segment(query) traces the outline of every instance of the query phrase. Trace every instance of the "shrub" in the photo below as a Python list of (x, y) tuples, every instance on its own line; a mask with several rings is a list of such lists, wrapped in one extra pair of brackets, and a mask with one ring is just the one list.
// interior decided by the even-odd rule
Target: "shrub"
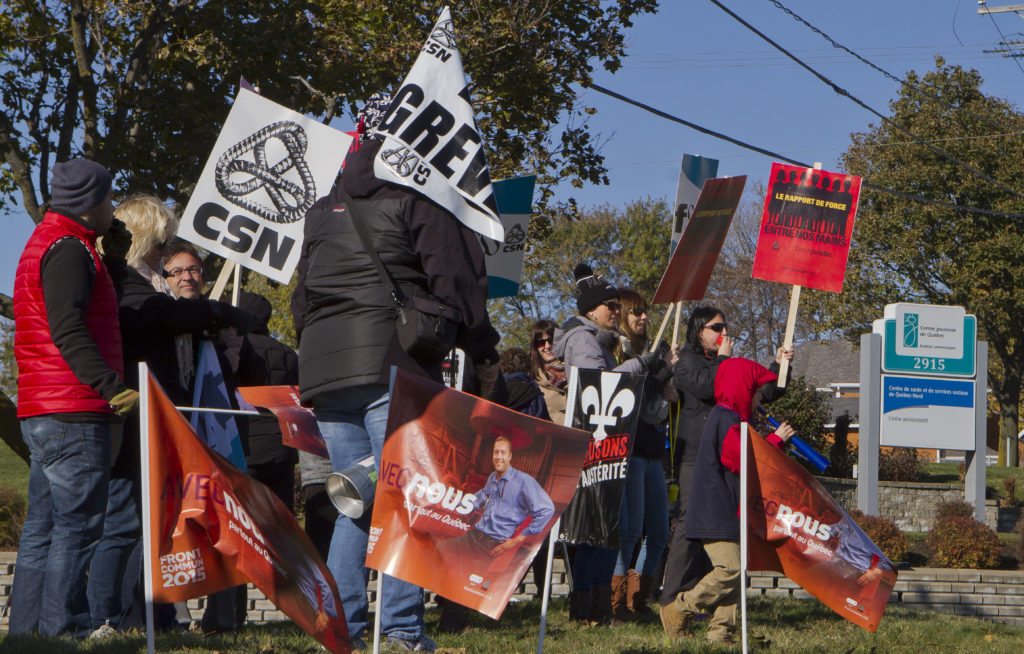
[(935, 525), (955, 517), (970, 518), (974, 518), (974, 507), (965, 501), (961, 500), (949, 500), (938, 504), (934, 520)]
[(1022, 516), (1016, 524), (1014, 530), (1017, 536), (1016, 545), (1017, 549), (1016, 556), (1019, 566), (1020, 567), (1024, 567), (1024, 516)]
[(922, 463), (914, 449), (910, 448), (895, 448), (889, 452), (881, 452), (879, 459), (879, 479), (886, 481), (918, 481), (922, 472)]
[(985, 525), (969, 517), (951, 516), (936, 524), (929, 533), (926, 542), (930, 555), (929, 564), (935, 567), (950, 568), (990, 569), (997, 567), (1001, 550), (1000, 542), (996, 533)]
[(21, 533), (27, 510), (27, 502), (21, 492), (16, 489), (5, 486), (0, 486), (0, 550), (16, 550), (20, 541)]
[(858, 510), (854, 510), (850, 514), (853, 519), (892, 562), (905, 561), (910, 548), (909, 542), (906, 536), (893, 520), (880, 516), (867, 515)]

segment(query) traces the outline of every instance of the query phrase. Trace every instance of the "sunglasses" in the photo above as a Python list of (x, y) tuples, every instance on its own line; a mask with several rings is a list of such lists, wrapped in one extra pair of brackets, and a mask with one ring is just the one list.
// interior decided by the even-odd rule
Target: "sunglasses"
[(553, 345), (553, 339), (549, 337), (539, 337), (534, 340), (534, 347), (540, 347), (545, 344)]
[(616, 312), (620, 311), (621, 307), (620, 303), (616, 301), (606, 301), (601, 303), (611, 311)]
[(709, 324), (705, 325), (705, 329), (709, 329), (717, 333), (720, 333), (727, 329), (727, 323), (723, 322), (721, 323), (717, 323)]
[(640, 317), (648, 313), (648, 309), (645, 307), (634, 307), (629, 310), (630, 314), (636, 317)]

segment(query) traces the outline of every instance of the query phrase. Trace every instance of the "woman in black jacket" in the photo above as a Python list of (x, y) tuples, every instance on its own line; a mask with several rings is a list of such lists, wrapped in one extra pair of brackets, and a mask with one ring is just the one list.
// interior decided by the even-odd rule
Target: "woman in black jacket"
[[(680, 350), (674, 376), (674, 381), (682, 406), (676, 432), (681, 442), (681, 458), (678, 462), (679, 509), (674, 525), (668, 553), (660, 601), (663, 607), (673, 602), (679, 593), (688, 589), (700, 579), (710, 565), (699, 543), (687, 541), (682, 533), (698, 447), (708, 415), (715, 404), (714, 383), (719, 364), (732, 356), (735, 340), (729, 335), (727, 322), (723, 312), (714, 306), (698, 306), (692, 312), (687, 323), (686, 342)], [(778, 348), (771, 370), (776, 373), (782, 360), (793, 360), (793, 349)], [(764, 390), (764, 400), (767, 404), (780, 396), (784, 390), (772, 383)]]
[[(192, 333), (232, 326), (247, 332), (257, 327), (255, 316), (230, 305), (205, 299), (174, 298), (162, 272), (162, 257), (165, 245), (175, 234), (178, 222), (172, 211), (156, 197), (141, 195), (129, 198), (118, 205), (114, 216), (127, 227), (132, 236), (127, 262), (111, 269), (121, 291), (119, 309), (126, 382), (133, 388), (139, 388), (138, 365), (143, 360), (171, 400), (178, 405), (190, 405), (194, 372)], [(129, 558), (140, 542), (141, 528), (139, 444), (139, 418), (133, 415), (125, 421), (123, 443), (112, 469), (103, 535), (92, 559), (87, 590), (92, 626), (106, 630), (121, 625), (121, 618), (130, 605), (132, 581), (138, 579), (140, 568), (128, 570)], [(134, 616), (129, 626), (137, 626)]]

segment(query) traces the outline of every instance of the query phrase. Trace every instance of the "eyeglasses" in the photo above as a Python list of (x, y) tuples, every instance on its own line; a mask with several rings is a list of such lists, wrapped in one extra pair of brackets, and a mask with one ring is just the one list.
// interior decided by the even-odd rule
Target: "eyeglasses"
[(634, 307), (629, 310), (630, 314), (636, 317), (640, 317), (648, 313), (647, 307)]
[(546, 344), (553, 345), (553, 339), (549, 337), (539, 337), (534, 339), (534, 347), (540, 347)]
[(174, 268), (170, 270), (164, 270), (162, 275), (166, 278), (173, 278), (175, 279), (180, 277), (186, 272), (195, 277), (201, 276), (203, 271), (202, 267), (198, 265), (193, 265), (183, 268)]
[(621, 307), (620, 303), (616, 301), (609, 300), (601, 303), (612, 312), (616, 312), (620, 311)]
[(723, 322), (721, 323), (717, 323), (709, 324), (705, 325), (705, 329), (709, 329), (717, 333), (720, 333), (728, 328), (727, 323)]

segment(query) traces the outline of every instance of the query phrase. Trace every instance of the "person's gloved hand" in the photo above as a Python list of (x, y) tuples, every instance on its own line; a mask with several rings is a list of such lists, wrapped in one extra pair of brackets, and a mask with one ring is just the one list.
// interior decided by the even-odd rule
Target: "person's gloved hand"
[(132, 235), (125, 223), (115, 218), (112, 223), (107, 233), (101, 237), (100, 247), (105, 255), (116, 259), (125, 260), (132, 244)]
[(255, 315), (247, 311), (223, 302), (211, 300), (211, 304), (213, 308), (215, 317), (220, 327), (235, 327), (239, 332), (246, 333), (250, 333), (260, 331), (264, 326), (263, 322)]
[(501, 374), (500, 363), (496, 362), (484, 361), (476, 364), (475, 368), (479, 384), (480, 397), (489, 399), (499, 375)]
[(652, 375), (657, 375), (667, 365), (663, 356), (662, 352), (656, 350), (638, 357), (638, 358), (647, 372)]
[(120, 416), (126, 416), (135, 410), (139, 403), (140, 397), (139, 392), (129, 388), (119, 393), (109, 401), (109, 405), (114, 409), (116, 414)]

